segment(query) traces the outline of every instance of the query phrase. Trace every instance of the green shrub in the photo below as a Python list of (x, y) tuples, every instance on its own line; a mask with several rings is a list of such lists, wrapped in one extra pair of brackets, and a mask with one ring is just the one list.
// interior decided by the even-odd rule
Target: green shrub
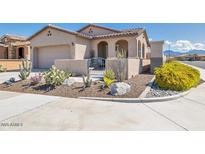
[(164, 89), (168, 89), (178, 91), (182, 91), (187, 90), (193, 87), (197, 86), (200, 80), (200, 72), (197, 70), (193, 68), (175, 61), (171, 62), (166, 63), (160, 67), (156, 68), (154, 72), (155, 76), (156, 74), (155, 82), (160, 88)]
[(2, 68), (4, 67), (1, 65), (0, 66), (0, 72), (6, 72), (6, 68)]
[(22, 61), (22, 65), (19, 65), (20, 70), (19, 77), (21, 80), (24, 80), (28, 78), (30, 74), (31, 70), (31, 62), (27, 59), (26, 59)]
[(65, 79), (69, 78), (71, 75), (71, 74), (64, 71), (58, 69), (54, 66), (52, 66), (49, 70), (43, 73), (46, 84), (47, 85), (56, 87), (54, 86), (57, 86), (62, 85)]
[(104, 73), (104, 77), (105, 77), (112, 80), (116, 78), (114, 71), (111, 69), (106, 69)]

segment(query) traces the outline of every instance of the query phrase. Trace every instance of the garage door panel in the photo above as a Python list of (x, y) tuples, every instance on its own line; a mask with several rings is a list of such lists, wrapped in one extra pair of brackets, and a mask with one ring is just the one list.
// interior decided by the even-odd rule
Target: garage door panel
[(55, 58), (56, 59), (67, 59), (71, 58), (70, 50), (69, 46), (51, 46), (47, 47), (42, 47), (38, 48), (38, 67), (41, 68), (49, 68), (53, 65), (54, 65)]

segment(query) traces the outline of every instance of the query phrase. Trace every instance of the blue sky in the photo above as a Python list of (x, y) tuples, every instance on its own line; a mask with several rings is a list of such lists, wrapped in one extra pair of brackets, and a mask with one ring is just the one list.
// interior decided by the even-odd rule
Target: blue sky
[[(137, 28), (138, 27), (145, 28), (147, 31), (149, 38), (153, 40), (165, 40), (171, 49), (178, 51), (184, 51), (194, 49), (205, 49), (205, 24), (176, 24), (172, 23), (164, 24), (154, 24), (144, 23), (146, 24), (140, 23), (107, 23), (95, 23), (99, 25), (117, 29)], [(23, 23), (18, 24), (14, 23), (8, 23), (6, 24), (0, 23), (0, 35), (8, 34), (12, 34), (25, 36), (27, 37), (31, 35), (48, 24), (49, 23), (35, 23), (31, 24)], [(75, 31), (88, 24), (86, 23), (50, 23), (70, 30), (71, 30)], [(168, 46), (165, 47), (168, 48)]]

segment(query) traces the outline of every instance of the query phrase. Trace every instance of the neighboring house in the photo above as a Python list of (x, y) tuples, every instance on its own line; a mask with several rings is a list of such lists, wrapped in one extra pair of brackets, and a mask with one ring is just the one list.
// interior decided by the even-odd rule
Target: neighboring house
[(51, 25), (45, 27), (31, 36), (27, 39), (15, 39), (15, 42), (11, 39), (8, 41), (11, 43), (6, 43), (4, 39), (9, 37), (2, 37), (2, 42), (0, 45), (1, 46), (7, 47), (7, 49), (1, 52), (3, 58), (14, 59), (23, 58), (28, 57), (32, 62), (32, 67), (39, 69), (49, 68), (53, 65), (60, 69), (73, 72), (77, 74), (88, 74), (88, 69), (93, 59), (95, 59), (95, 62), (99, 63), (106, 68), (111, 68), (116, 72), (118, 68), (118, 64), (117, 55), (116, 51), (123, 51), (125, 57), (124, 61), (125, 61), (126, 74), (126, 78), (129, 78), (144, 71), (150, 67), (150, 60), (151, 62), (151, 71), (155, 67), (163, 63), (163, 56), (162, 52), (163, 48), (163, 41), (154, 42), (150, 42), (147, 35), (146, 30), (141, 28), (122, 30), (118, 30), (100, 26), (91, 24), (86, 26), (75, 32)]
[(0, 39), (0, 65), (4, 65), (2, 66), (8, 69), (6, 70), (15, 70), (19, 69), (19, 64), (21, 64), (22, 60), (22, 59), (27, 58), (31, 59), (30, 58), (30, 43), (26, 38), (18, 36), (10, 35), (6, 34), (8, 35), (3, 35)]

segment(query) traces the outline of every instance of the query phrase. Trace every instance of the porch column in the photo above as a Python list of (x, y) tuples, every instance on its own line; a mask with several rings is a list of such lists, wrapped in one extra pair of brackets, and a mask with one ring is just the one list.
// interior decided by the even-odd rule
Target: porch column
[(115, 42), (114, 41), (110, 41), (109, 43), (108, 41), (108, 58), (115, 58), (116, 56), (115, 46)]
[(93, 49), (94, 53), (94, 57), (97, 58), (98, 56), (98, 48), (97, 44), (94, 44)]
[(24, 52), (25, 56), (24, 57), (30, 60), (31, 59), (30, 56), (30, 46), (25, 46), (24, 48)]
[(128, 58), (133, 58), (137, 56), (137, 52), (136, 54), (137, 49), (135, 48), (137, 48), (137, 44), (135, 39), (130, 39), (128, 42)]
[(138, 51), (138, 39), (136, 39), (136, 57), (139, 58)]
[(19, 50), (18, 52), (19, 48), (17, 46), (15, 49), (15, 56), (17, 60), (19, 57)]

